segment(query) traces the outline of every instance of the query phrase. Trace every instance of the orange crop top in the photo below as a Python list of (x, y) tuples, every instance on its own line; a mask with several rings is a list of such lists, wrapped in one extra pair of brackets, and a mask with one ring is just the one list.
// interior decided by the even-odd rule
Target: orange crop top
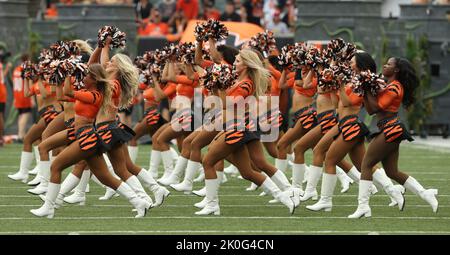
[(279, 86), (279, 81), (272, 75), (270, 78), (270, 88), (267, 88), (271, 90), (266, 93), (272, 96), (279, 96), (281, 92), (281, 88)]
[(352, 106), (362, 106), (363, 101), (363, 97), (358, 95), (354, 93), (353, 94), (353, 90), (351, 86), (346, 86), (345, 88), (345, 92)]
[(83, 89), (78, 91), (74, 91), (75, 107), (74, 106), (75, 114), (77, 115), (92, 119), (95, 118), (101, 106), (103, 101), (103, 97), (101, 93), (96, 90), (91, 91), (89, 90)]
[(317, 77), (313, 77), (312, 86), (311, 88), (306, 89), (300, 86), (296, 86), (295, 83), (295, 77), (291, 77), (287, 82), (288, 87), (293, 88), (294, 88), (296, 93), (309, 97), (313, 97), (316, 93), (317, 91), (317, 87), (318, 81)]
[[(40, 95), (40, 91), (39, 87), (38, 82), (35, 82), (30, 88), (30, 95)], [(56, 96), (56, 91), (51, 92), (51, 87), (48, 83), (44, 82), (43, 83), (44, 87), (49, 95), (52, 96)]]
[(378, 93), (377, 99), (378, 103), (378, 107), (383, 111), (396, 113), (399, 109), (403, 99), (404, 93), (403, 87), (401, 83), (399, 81), (395, 80), (394, 80), (382, 91)]
[(226, 95), (236, 97), (241, 96), (244, 98), (254, 94), (255, 88), (253, 82), (249, 79), (247, 78), (240, 81), (231, 87), (226, 91)]
[(185, 96), (191, 99), (194, 95), (194, 88), (198, 86), (199, 82), (199, 76), (196, 72), (194, 80), (189, 79), (186, 75), (177, 75), (176, 78), (176, 83), (178, 83), (176, 90), (177, 95), (181, 96)]

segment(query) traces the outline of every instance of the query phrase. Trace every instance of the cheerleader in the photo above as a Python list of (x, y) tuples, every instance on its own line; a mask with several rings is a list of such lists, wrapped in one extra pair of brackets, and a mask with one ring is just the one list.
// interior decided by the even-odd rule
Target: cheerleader
[[(401, 103), (407, 108), (414, 103), (414, 91), (420, 83), (413, 67), (408, 60), (401, 58), (390, 58), (383, 67), (383, 74), (387, 80), (387, 87), (382, 90), (375, 96), (371, 94), (370, 88), (366, 89), (364, 96), (364, 104), (366, 109), (369, 114), (376, 114), (378, 120), (377, 125), (380, 131), (372, 135), (372, 139), (363, 158), (361, 173), (361, 180), (359, 185), (358, 204), (357, 210), (352, 214), (348, 216), (350, 218), (371, 217), (371, 209), (369, 205), (370, 191), (373, 176), (372, 169), (378, 162), (381, 162), (388, 176), (427, 202), (432, 207), (432, 211), (436, 213), (438, 209), (438, 203), (436, 196), (438, 192), (437, 189), (425, 189), (416, 179), (398, 170), (399, 146), (401, 141), (404, 140), (412, 141), (413, 140), (403, 123), (400, 122), (398, 113)], [(398, 204), (400, 210), (403, 210), (404, 204), (404, 198), (400, 196)]]
[[(126, 159), (130, 159), (126, 144), (135, 134), (129, 127), (121, 123), (118, 119), (117, 113), (118, 109), (128, 106), (133, 98), (138, 86), (138, 71), (133, 65), (129, 57), (123, 54), (116, 54), (110, 60), (109, 53), (112, 39), (110, 36), (106, 39), (104, 48), (97, 48), (96, 51), (101, 51), (101, 55), (100, 62), (104, 67), (110, 78), (113, 92), (112, 97), (113, 104), (109, 106), (108, 111), (99, 112), (96, 119), (95, 128), (102, 142), (103, 151), (106, 152), (110, 161), (114, 171), (120, 179), (126, 182), (140, 198), (144, 199), (152, 205), (153, 201), (145, 191), (139, 180), (142, 180), (145, 186), (151, 187), (156, 184), (153, 179), (147, 172), (138, 167), (139, 171), (134, 168), (128, 169)], [(164, 192), (167, 196), (169, 192)]]
[[(166, 65), (168, 65), (168, 71), (166, 77), (163, 72), (162, 81), (173, 82), (177, 84), (175, 102), (174, 102), (177, 106), (177, 110), (171, 122), (166, 125), (162, 131), (155, 136), (155, 140), (152, 140), (153, 144), (153, 149), (161, 152), (164, 169), (164, 175), (157, 181), (163, 184), (168, 184), (167, 179), (171, 176), (173, 169), (173, 164), (172, 153), (169, 145), (171, 140), (178, 138), (184, 139), (188, 135), (194, 130), (194, 118), (193, 111), (191, 106), (194, 95), (194, 88), (198, 86), (199, 82), (199, 76), (193, 69), (192, 65), (188, 64), (177, 64), (170, 60)], [(183, 71), (184, 75), (179, 73)]]
[[(201, 168), (202, 157), (201, 153), (201, 149), (209, 144), (219, 132), (222, 126), (222, 110), (219, 104), (214, 101), (214, 105), (208, 105), (203, 120), (203, 125), (186, 137), (183, 142), (181, 154), (175, 166), (173, 174), (169, 177), (166, 183), (176, 190), (188, 193), (192, 191), (193, 184), (195, 175)], [(216, 41), (210, 37), (209, 41), (210, 51), (210, 55), (213, 61), (203, 60), (202, 45), (201, 41), (197, 46), (195, 56), (196, 64), (206, 69), (214, 64), (226, 64), (230, 66), (234, 63), (236, 55), (240, 52), (235, 48), (224, 45), (216, 46)], [(223, 161), (219, 161), (215, 166), (219, 180), (221, 184), (224, 178), (223, 167)], [(218, 91), (209, 92), (203, 88), (203, 96), (213, 95), (218, 96)], [(193, 193), (200, 196), (205, 196), (205, 188)], [(183, 181), (178, 183), (184, 169), (186, 169)], [(199, 76), (204, 76), (201, 72)]]
[[(10, 66), (10, 62), (5, 68), (3, 65), (3, 60), (4, 59), (0, 60), (0, 147), (3, 146), (4, 142), (4, 137), (3, 139), (4, 131), (4, 121), (5, 109), (7, 98), (7, 90), (5, 84), (5, 77), (9, 71)], [(14, 176), (17, 177), (21, 177), (18, 175)], [(22, 176), (24, 176), (23, 173)]]
[[(247, 117), (243, 119), (232, 118), (226, 126), (226, 130), (219, 133), (209, 147), (209, 149), (203, 160), (203, 166), (205, 173), (206, 205), (202, 210), (195, 213), (197, 215), (207, 215), (209, 214), (220, 215), (220, 210), (218, 196), (218, 188), (219, 184), (214, 166), (220, 161), (226, 158), (236, 165), (243, 177), (262, 187), (289, 208), (290, 213), (294, 213), (295, 207), (294, 202), (291, 198), (293, 192), (282, 192), (272, 180), (257, 172), (252, 169), (249, 149), (247, 145), (259, 139), (257, 131), (250, 131), (256, 124), (251, 117), (247, 111)], [(227, 96), (233, 97), (234, 101), (238, 98), (244, 98), (254, 95), (258, 96), (263, 95), (266, 90), (269, 80), (270, 73), (265, 69), (257, 54), (253, 50), (243, 49), (236, 58), (236, 71), (239, 77), (236, 83), (226, 91)], [(227, 111), (232, 111), (228, 116), (234, 116), (235, 107), (234, 102), (231, 108), (227, 107)], [(247, 130), (243, 131), (237, 130), (238, 126), (245, 126)]]
[(29, 98), (33, 95), (37, 95), (37, 101), (40, 117), (39, 121), (30, 128), (24, 138), (19, 170), (16, 174), (8, 175), (9, 179), (19, 180), (26, 184), (28, 177), (28, 172), (33, 159), (32, 144), (40, 139), (42, 134), (51, 121), (57, 117), (61, 110), (61, 105), (57, 102), (55, 86), (52, 86), (48, 83), (39, 79), (33, 86), (29, 80), (25, 81), (24, 90), (24, 95)]
[[(62, 105), (63, 110), (45, 129), (41, 136), (42, 140), (38, 147), (39, 152), (38, 173), (35, 179), (28, 183), (29, 185), (38, 184), (35, 188), (27, 190), (29, 193), (38, 195), (46, 192), (50, 174), (50, 165), (51, 161), (49, 155), (50, 150), (52, 150), (52, 156), (56, 157), (58, 147), (67, 145), (65, 137), (70, 137), (70, 141), (74, 141), (74, 132), (73, 128), (74, 114), (74, 100), (71, 98), (65, 98), (62, 90), (62, 86), (56, 86), (56, 94), (58, 102)], [(91, 47), (85, 41), (79, 40), (74, 40), (81, 53), (81, 61), (86, 64), (93, 51)], [(63, 132), (62, 134), (52, 139), (48, 139), (59, 132)], [(67, 133), (63, 131), (68, 130)]]
[(140, 198), (135, 193), (127, 184), (116, 179), (108, 172), (106, 165), (99, 151), (102, 147), (102, 142), (95, 130), (94, 121), (99, 111), (103, 112), (111, 109), (113, 102), (111, 102), (113, 92), (105, 71), (101, 65), (92, 63), (89, 67), (89, 74), (83, 79), (84, 89), (77, 91), (73, 91), (69, 83), (65, 83), (64, 88), (64, 94), (75, 99), (75, 118), (74, 123), (76, 140), (67, 147), (56, 157), (51, 166), (51, 175), (45, 200), (44, 205), (38, 209), (29, 210), (33, 214), (40, 217), (53, 218), (54, 214), (55, 202), (60, 189), (61, 174), (64, 169), (82, 160), (86, 160), (92, 172), (106, 185), (114, 189), (130, 201), (131, 204), (137, 209), (138, 213), (136, 217), (144, 217), (151, 204), (147, 201)]
[[(315, 211), (323, 210), (327, 211), (331, 211), (332, 207), (332, 198), (336, 182), (336, 165), (343, 160), (348, 153), (354, 165), (348, 172), (355, 182), (359, 183), (360, 174), (357, 169), (361, 169), (361, 163), (365, 153), (364, 138), (368, 135), (369, 131), (365, 124), (358, 117), (362, 104), (363, 98), (352, 91), (353, 83), (348, 83), (340, 85), (339, 94), (339, 113), (340, 119), (338, 125), (338, 135), (336, 135), (326, 154), (324, 171), (322, 178), (321, 198), (316, 204), (307, 206), (307, 209)], [(384, 173), (383, 169), (375, 168), (374, 174), (377, 184), (379, 184), (393, 200), (395, 204), (399, 203), (399, 198), (404, 190), (400, 189), (391, 182)], [(355, 73), (359, 73), (362, 71), (367, 71), (376, 72), (376, 66), (375, 62), (369, 54), (364, 52), (357, 52), (350, 62), (350, 66)]]

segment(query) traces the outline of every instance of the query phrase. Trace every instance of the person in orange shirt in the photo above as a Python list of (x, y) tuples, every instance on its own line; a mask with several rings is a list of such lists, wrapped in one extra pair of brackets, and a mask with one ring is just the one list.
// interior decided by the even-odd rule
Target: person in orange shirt
[(168, 34), (169, 32), (169, 28), (168, 24), (161, 21), (161, 16), (160, 12), (156, 9), (153, 9), (152, 12), (151, 20), (146, 22), (143, 22), (143, 26), (139, 27), (138, 32), (139, 36), (164, 36)]
[(204, 8), (203, 15), (202, 14), (203, 19), (207, 20), (209, 19), (220, 20), (220, 18), (221, 14), (219, 10), (214, 7), (215, 3), (215, 1), (213, 0), (204, 0), (203, 3)]
[(22, 141), (25, 135), (25, 129), (28, 122), (31, 117), (32, 101), (30, 97), (25, 97), (24, 92), (24, 81), (22, 77), (21, 78), (21, 73), (23, 69), (21, 64), (29, 59), (29, 55), (24, 53), (21, 57), (22, 63), (16, 67), (13, 72), (13, 80), (14, 102), (14, 107), (19, 111), (18, 120), (18, 141)]
[[(401, 58), (390, 58), (383, 67), (383, 74), (387, 81), (387, 86), (375, 96), (366, 89), (364, 97), (364, 106), (370, 115), (376, 114), (379, 131), (371, 135), (372, 139), (368, 146), (367, 150), (362, 161), (361, 178), (359, 185), (358, 206), (356, 211), (347, 218), (371, 217), (371, 209), (369, 205), (370, 193), (370, 187), (375, 176), (372, 172), (372, 168), (379, 162), (382, 162), (388, 176), (431, 205), (433, 213), (436, 213), (438, 209), (438, 202), (436, 198), (438, 191), (437, 189), (425, 189), (417, 180), (398, 169), (399, 147), (402, 140), (412, 141), (413, 140), (405, 126), (400, 120), (398, 114), (399, 109), (402, 103), (407, 108), (414, 103), (414, 91), (419, 85), (419, 80), (413, 66), (408, 60)], [(401, 211), (404, 207), (404, 198), (402, 194), (398, 194), (401, 201), (397, 202)]]
[(198, 0), (178, 0), (176, 8), (177, 13), (178, 12), (183, 12), (185, 16), (188, 20), (195, 19), (197, 18), (198, 14), (199, 5), (198, 4)]

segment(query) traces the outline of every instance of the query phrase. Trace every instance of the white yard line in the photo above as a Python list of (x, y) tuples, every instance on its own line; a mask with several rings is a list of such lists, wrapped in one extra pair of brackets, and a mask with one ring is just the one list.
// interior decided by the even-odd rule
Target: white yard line
[[(219, 197), (258, 197), (258, 194), (254, 193), (255, 194), (234, 194), (236, 195), (230, 194), (219, 194)], [(33, 197), (39, 200), (38, 196), (33, 195), (29, 194), (30, 195), (0, 195), (0, 199), (1, 197), (10, 198), (33, 198)], [(184, 198), (189, 197), (198, 198), (200, 199), (201, 197), (193, 195), (177, 195), (172, 193), (169, 197), (168, 200), (172, 197), (182, 197)], [(339, 195), (335, 195), (335, 197), (357, 197), (357, 194), (352, 195), (342, 194), (337, 194)], [(387, 197), (387, 195), (385, 194), (380, 194), (380, 192), (375, 195), (377, 197)], [(101, 194), (95, 195), (88, 194), (87, 197), (98, 197), (102, 196)], [(418, 199), (417, 195), (411, 194), (406, 194), (405, 197), (417, 197)], [(450, 197), (450, 195), (444, 194), (439, 194), (438, 197)], [(112, 200), (119, 199), (121, 198), (112, 198)], [(271, 196), (266, 196), (264, 197), (268, 198)]]
[[(277, 203), (279, 204), (255, 204), (251, 205), (225, 204), (219, 206), (221, 207), (256, 207), (260, 208), (261, 206), (268, 207), (285, 207), (284, 205)], [(125, 205), (103, 204), (89, 204), (85, 207), (116, 207), (120, 208), (125, 207), (125, 208), (133, 206), (129, 205)], [(20, 204), (14, 205), (6, 204), (0, 205), (0, 207), (41, 207), (42, 203), (38, 204)], [(188, 207), (195, 208), (193, 204), (178, 204), (174, 205), (164, 205), (161, 207), (169, 207), (178, 208)], [(333, 204), (333, 207), (357, 207), (357, 203), (353, 204)], [(407, 207), (430, 208), (432, 208), (428, 205), (413, 205), (409, 204), (405, 206)], [(386, 203), (386, 205), (376, 204), (378, 205), (369, 205), (372, 207), (388, 207)], [(440, 205), (439, 208), (450, 208), (450, 206)], [(64, 204), (64, 207), (72, 205), (70, 204)], [(74, 206), (78, 206), (78, 204), (71, 204)], [(396, 206), (391, 208), (397, 208)]]
[(248, 233), (251, 234), (260, 233), (271, 234), (269, 233), (278, 234), (343, 234), (347, 233), (356, 234), (366, 234), (370, 235), (389, 234), (450, 234), (450, 231), (380, 231), (375, 231), (371, 230), (363, 231), (354, 231), (336, 230), (306, 231), (296, 230), (292, 231), (286, 230), (287, 231), (273, 230), (235, 230), (237, 231), (229, 230), (138, 230), (134, 231), (120, 230), (95, 231), (87, 230), (78, 230), (76, 231), (4, 231), (6, 232), (0, 231), (0, 234), (4, 235), (7, 234), (66, 234), (70, 235), (89, 234), (111, 234), (115, 233), (122, 234), (155, 234), (184, 233), (190, 234), (192, 233), (196, 234), (209, 233), (231, 233), (229, 234), (236, 233), (244, 234)]
[[(57, 216), (51, 220), (112, 220), (127, 219), (144, 220), (167, 219), (198, 219), (202, 220), (207, 219), (223, 219), (230, 220), (228, 219), (247, 220), (268, 220), (272, 219), (281, 220), (317, 220), (332, 219), (336, 219), (353, 220), (348, 218), (345, 216), (340, 217), (334, 216), (323, 217), (321, 216), (314, 217), (304, 216), (303, 217), (297, 216), (287, 216), (283, 217), (279, 216), (220, 216), (216, 217), (212, 216), (152, 216), (150, 215), (147, 217), (137, 219), (133, 217), (67, 217), (59, 217)], [(407, 217), (409, 216), (401, 217), (378, 216), (380, 217), (372, 217), (369, 219), (378, 219), (401, 220), (450, 220), (450, 217)], [(0, 217), (0, 221), (7, 220), (46, 220), (45, 218), (35, 217)]]

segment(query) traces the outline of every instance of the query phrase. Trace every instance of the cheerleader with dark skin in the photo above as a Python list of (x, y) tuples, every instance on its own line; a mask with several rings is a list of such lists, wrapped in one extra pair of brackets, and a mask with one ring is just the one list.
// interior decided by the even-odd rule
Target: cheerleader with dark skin
[(86, 160), (91, 170), (100, 180), (104, 184), (114, 189), (130, 201), (130, 202), (138, 211), (137, 217), (143, 217), (151, 204), (145, 200), (139, 198), (136, 194), (127, 184), (120, 181), (113, 177), (109, 172), (103, 157), (100, 152), (103, 146), (99, 136), (96, 132), (94, 126), (94, 122), (98, 112), (110, 110), (113, 103), (111, 100), (112, 88), (110, 84), (105, 71), (101, 65), (95, 64), (89, 65), (89, 73), (84, 79), (85, 89), (78, 91), (73, 91), (72, 87), (69, 82), (66, 82), (63, 90), (64, 95), (75, 99), (75, 117), (74, 124), (76, 139), (57, 156), (51, 166), (51, 175), (45, 200), (44, 205), (38, 209), (33, 209), (30, 212), (37, 216), (42, 217), (53, 218), (56, 199), (60, 189), (61, 174), (64, 169), (82, 160)]
[(20, 163), (20, 168), (18, 172), (7, 176), (11, 179), (21, 181), (26, 183), (28, 178), (28, 172), (33, 159), (32, 148), (32, 144), (40, 140), (42, 134), (46, 128), (57, 116), (61, 110), (61, 106), (58, 102), (56, 97), (55, 86), (52, 86), (39, 78), (35, 84), (30, 80), (24, 80), (24, 96), (29, 97), (36, 95), (38, 108), (40, 116), (39, 121), (30, 128), (26, 134), (23, 141), (23, 146)]
[(109, 56), (111, 37), (108, 37), (103, 48), (97, 48), (96, 51), (101, 49), (101, 55), (100, 62), (105, 68), (109, 76), (112, 80), (113, 90), (112, 99), (113, 103), (108, 111), (100, 112), (96, 119), (95, 127), (101, 138), (104, 145), (104, 151), (106, 151), (115, 173), (133, 189), (140, 198), (145, 199), (148, 203), (153, 203), (152, 199), (148, 195), (141, 184), (141, 182), (153, 192), (155, 196), (156, 202), (154, 206), (160, 205), (169, 194), (168, 190), (159, 186), (150, 174), (146, 170), (134, 165), (130, 158), (126, 143), (131, 140), (135, 134), (131, 129), (116, 119), (118, 109), (128, 106), (136, 92), (138, 84), (138, 71), (133, 65), (129, 57), (122, 54), (116, 54), (110, 60)]
[[(348, 154), (354, 165), (351, 169), (344, 167), (344, 169), (355, 182), (359, 183), (360, 175), (357, 169), (361, 169), (361, 163), (365, 153), (365, 147), (364, 142), (369, 133), (368, 129), (358, 116), (362, 106), (363, 98), (352, 91), (353, 83), (341, 84), (338, 94), (339, 98), (338, 111), (339, 115), (338, 132), (328, 149), (325, 158), (321, 192), (321, 199), (315, 204), (306, 207), (310, 210), (317, 211), (323, 210), (331, 212), (332, 206), (332, 198), (337, 179), (336, 172), (336, 165), (343, 160), (346, 155)], [(403, 191), (393, 184), (386, 176), (383, 169), (374, 168), (374, 176), (376, 176), (377, 182), (393, 200), (396, 204), (401, 202), (401, 194)], [(350, 66), (355, 73), (359, 73), (362, 71), (370, 71), (376, 74), (376, 64), (372, 57), (366, 52), (357, 52), (350, 62)], [(376, 188), (372, 186), (372, 194)]]
[[(380, 91), (376, 96), (372, 95), (370, 91), (366, 90), (364, 96), (364, 104), (367, 111), (371, 115), (376, 114), (379, 131), (373, 135), (362, 162), (361, 175), (361, 180), (359, 185), (358, 204), (357, 210), (352, 214), (347, 217), (352, 218), (371, 217), (371, 209), (369, 205), (370, 191), (369, 189), (372, 184), (372, 169), (377, 163), (381, 162), (388, 176), (424, 200), (432, 207), (432, 211), (436, 213), (438, 209), (438, 203), (436, 196), (438, 193), (437, 189), (425, 189), (417, 180), (398, 169), (399, 147), (401, 140), (413, 141), (405, 126), (399, 119), (398, 113), (401, 103), (407, 108), (414, 103), (414, 90), (419, 86), (419, 80), (413, 67), (408, 60), (401, 58), (390, 58), (383, 67), (383, 74), (387, 80), (387, 87)], [(404, 202), (399, 205), (400, 210), (403, 210)]]
[[(256, 142), (260, 145), (259, 139), (257, 131), (250, 131), (254, 123), (252, 119), (235, 119), (235, 117), (228, 121), (246, 122), (245, 125), (248, 130), (240, 131), (233, 125), (226, 125), (226, 131), (220, 132), (209, 146), (208, 151), (203, 160), (203, 165), (205, 173), (206, 201), (206, 205), (202, 210), (195, 213), (197, 215), (207, 215), (209, 214), (220, 215), (220, 210), (218, 198), (218, 184), (217, 175), (214, 167), (217, 163), (225, 158), (237, 167), (243, 177), (262, 187), (289, 208), (291, 214), (295, 209), (292, 191), (286, 192), (282, 192), (273, 181), (260, 173), (254, 171), (251, 163), (250, 150), (249, 144)], [(237, 99), (254, 95), (257, 97), (264, 94), (268, 86), (270, 74), (261, 61), (256, 53), (251, 50), (243, 49), (236, 58), (236, 71), (238, 75), (238, 79), (234, 85), (227, 90), (226, 95), (232, 98), (233, 104), (226, 107), (226, 111), (231, 111), (223, 117), (235, 116), (235, 104)], [(258, 152), (251, 150), (252, 155)]]

